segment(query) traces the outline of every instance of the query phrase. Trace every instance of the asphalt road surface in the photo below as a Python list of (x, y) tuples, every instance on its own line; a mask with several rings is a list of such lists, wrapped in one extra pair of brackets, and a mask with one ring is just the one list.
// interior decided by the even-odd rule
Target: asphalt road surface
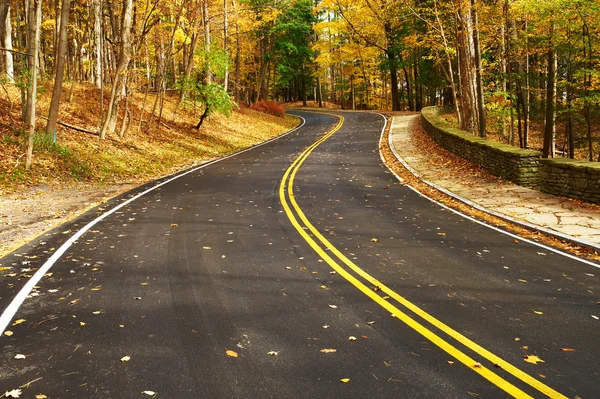
[[(21, 388), (23, 398), (124, 398), (451, 398), (560, 397), (600, 398), (600, 298), (597, 268), (480, 225), (437, 205), (398, 182), (381, 162), (377, 144), (385, 122), (381, 115), (365, 113), (320, 114), (297, 111), (307, 123), (285, 137), (183, 175), (139, 196), (157, 184), (148, 185), (95, 209), (0, 260), (0, 327), (6, 328), (0, 340), (0, 394)], [(56, 261), (49, 270), (47, 260), (53, 254)]]

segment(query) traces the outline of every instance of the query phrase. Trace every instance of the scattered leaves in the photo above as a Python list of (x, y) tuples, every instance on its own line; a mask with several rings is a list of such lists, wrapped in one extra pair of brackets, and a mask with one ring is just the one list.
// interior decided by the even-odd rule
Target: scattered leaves
[(532, 364), (543, 363), (544, 361), (537, 356), (533, 355), (525, 355), (527, 356), (523, 356), (524, 361)]
[(232, 350), (226, 350), (226, 355), (230, 357), (236, 358), (238, 357), (238, 353)]
[(22, 390), (20, 389), (14, 389), (10, 391), (6, 391), (4, 395), (8, 398), (18, 398), (21, 396), (22, 392)]
[(322, 353), (333, 353), (337, 352), (337, 350), (332, 348), (324, 348), (319, 351)]

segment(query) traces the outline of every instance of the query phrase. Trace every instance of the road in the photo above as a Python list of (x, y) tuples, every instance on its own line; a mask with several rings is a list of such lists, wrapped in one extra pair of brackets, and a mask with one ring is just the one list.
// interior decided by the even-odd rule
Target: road
[[(307, 121), (301, 128), (275, 141), (187, 173), (154, 189), (151, 184), (114, 200), (53, 231), (1, 260), (10, 269), (0, 272), (0, 306), (8, 334), (0, 338), (0, 393), (21, 387), (25, 399), (42, 393), (50, 398), (140, 398), (152, 396), (170, 398), (410, 398), (600, 397), (600, 366), (598, 268), (480, 225), (437, 205), (397, 181), (381, 162), (377, 144), (385, 122), (381, 115), (368, 113), (321, 114), (297, 111)], [(37, 272), (53, 253), (56, 261), (49, 270)], [(27, 295), (22, 304), (14, 297)]]

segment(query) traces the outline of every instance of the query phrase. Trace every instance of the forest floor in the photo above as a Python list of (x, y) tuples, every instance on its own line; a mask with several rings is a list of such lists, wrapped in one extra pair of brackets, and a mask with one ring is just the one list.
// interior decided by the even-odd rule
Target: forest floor
[[(582, 117), (574, 119), (574, 137), (575, 143), (574, 158), (578, 160), (588, 160), (589, 156), (589, 151), (586, 127), (582, 121)], [(528, 138), (528, 148), (542, 152), (543, 147), (544, 125), (543, 121), (535, 120), (530, 121), (530, 128)], [(488, 121), (487, 138), (501, 143), (510, 144), (508, 126), (503, 132), (500, 120), (496, 117), (490, 116)], [(595, 113), (592, 117), (592, 136), (594, 140), (592, 145), (595, 161), (599, 160), (598, 156), (600, 151), (600, 115)], [(565, 124), (563, 120), (558, 120), (556, 126), (556, 143), (557, 157), (563, 157), (562, 150), (567, 148), (567, 143), (565, 135)], [(442, 119), (458, 128), (458, 121), (454, 113), (445, 113), (441, 115)], [(516, 125), (515, 127), (515, 142), (513, 145), (519, 146), (519, 140)]]
[[(176, 172), (235, 152), (281, 134), (297, 125), (297, 118), (289, 116), (282, 118), (253, 111), (244, 107), (234, 111), (230, 117), (214, 114), (206, 120), (200, 130), (195, 130), (200, 112), (190, 103), (180, 103), (175, 113), (178, 101), (176, 93), (167, 93), (160, 123), (158, 119), (158, 106), (153, 114), (155, 94), (148, 94), (144, 108), (144, 93), (135, 93), (129, 98), (130, 109), (133, 116), (131, 126), (121, 140), (116, 133), (100, 141), (96, 135), (76, 131), (62, 126), (58, 127), (57, 142), (43, 134), (52, 86), (43, 84), (38, 96), (37, 120), (38, 132), (35, 142), (32, 169), (25, 170), (26, 135), (20, 122), (20, 94), (16, 88), (7, 87), (1, 91), (0, 100), (0, 258), (42, 233), (71, 219), (102, 202), (142, 184)], [(59, 115), (60, 121), (88, 130), (97, 131), (100, 113), (100, 92), (92, 85), (75, 85), (73, 89), (67, 83)], [(108, 104), (108, 94), (104, 94), (104, 113)], [(138, 131), (140, 118), (143, 109), (143, 120)], [(122, 122), (119, 117), (117, 131)]]

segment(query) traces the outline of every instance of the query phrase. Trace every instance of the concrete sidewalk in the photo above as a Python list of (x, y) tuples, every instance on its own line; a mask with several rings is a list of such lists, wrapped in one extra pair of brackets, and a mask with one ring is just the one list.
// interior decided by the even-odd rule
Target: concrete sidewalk
[(581, 202), (540, 192), (535, 190), (519, 186), (499, 178), (483, 177), (475, 173), (455, 173), (451, 165), (435, 163), (424, 149), (419, 148), (412, 137), (415, 131), (410, 125), (419, 115), (393, 117), (390, 132), (390, 142), (397, 157), (411, 168), (420, 179), (446, 190), (463, 200), (470, 201), (492, 213), (497, 214), (540, 229), (571, 237), (600, 248), (600, 207), (595, 205), (581, 207)]

